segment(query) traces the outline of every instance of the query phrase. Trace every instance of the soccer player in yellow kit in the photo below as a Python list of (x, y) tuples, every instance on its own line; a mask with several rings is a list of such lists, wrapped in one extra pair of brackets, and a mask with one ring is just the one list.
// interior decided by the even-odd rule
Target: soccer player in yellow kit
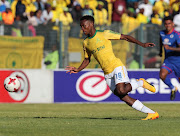
[(114, 54), (112, 49), (112, 45), (110, 40), (125, 40), (130, 42), (135, 43), (143, 47), (151, 47), (156, 46), (152, 43), (142, 43), (134, 38), (128, 35), (119, 34), (109, 30), (100, 31), (102, 30), (96, 30), (94, 26), (94, 19), (92, 16), (86, 15), (88, 16), (83, 16), (80, 21), (80, 25), (82, 29), (82, 30), (87, 37), (84, 41), (83, 44), (84, 51), (85, 57), (81, 65), (77, 68), (70, 66), (66, 66), (67, 73), (77, 73), (84, 69), (90, 62), (91, 55), (93, 55), (95, 58), (99, 63), (101, 67), (104, 72), (106, 82), (113, 93), (120, 98), (120, 99), (133, 108), (144, 113), (148, 114), (146, 118), (141, 120), (153, 120), (159, 118), (159, 114), (150, 109), (142, 104), (140, 101), (130, 97), (128, 94), (131, 90), (137, 89), (138, 87), (142, 87), (147, 89), (152, 92), (156, 91), (153, 85), (149, 84), (145, 79), (141, 78), (135, 82), (130, 82), (126, 68), (123, 64), (120, 59), (116, 58)]

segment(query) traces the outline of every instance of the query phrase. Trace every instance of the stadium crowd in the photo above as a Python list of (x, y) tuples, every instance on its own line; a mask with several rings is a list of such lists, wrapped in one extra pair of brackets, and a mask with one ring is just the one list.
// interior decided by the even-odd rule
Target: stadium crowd
[(52, 22), (56, 23), (62, 20), (63, 25), (78, 24), (81, 17), (85, 15), (93, 15), (95, 19), (95, 23), (96, 27), (101, 27), (102, 30), (104, 25), (106, 26), (122, 24), (127, 27), (128, 27), (130, 31), (140, 24), (142, 23), (145, 24), (150, 23), (160, 25), (162, 25), (162, 21), (164, 17), (170, 15), (174, 17), (174, 22), (176, 26), (177, 31), (180, 31), (180, 0), (120, 0), (1, 0), (0, 5), (0, 20), (1, 24), (9, 25), (22, 23), (27, 22), (29, 30), (31, 30), (33, 36), (35, 33), (34, 26), (37, 26), (41, 24), (45, 25)]

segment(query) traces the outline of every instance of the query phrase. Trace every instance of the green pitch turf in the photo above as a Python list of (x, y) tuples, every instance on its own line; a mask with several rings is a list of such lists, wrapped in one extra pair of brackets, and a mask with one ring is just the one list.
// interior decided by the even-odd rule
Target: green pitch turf
[(0, 104), (0, 136), (180, 136), (180, 104), (175, 103), (167, 104), (149, 104), (145, 103), (145, 105), (160, 113), (160, 118), (156, 120), (151, 121), (141, 121), (141, 118), (145, 118), (147, 115), (137, 111), (129, 107), (125, 104)]

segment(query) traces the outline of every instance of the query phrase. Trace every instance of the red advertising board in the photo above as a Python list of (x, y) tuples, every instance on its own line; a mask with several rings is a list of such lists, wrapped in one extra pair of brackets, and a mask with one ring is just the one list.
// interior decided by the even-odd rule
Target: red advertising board
[[(12, 103), (16, 102), (14, 103), (20, 103), (25, 101), (29, 94), (30, 87), (29, 82), (29, 80), (25, 73), (22, 71), (21, 71), (3, 70), (5, 71), (1, 70), (0, 73), (0, 102)], [(4, 81), (6, 77), (8, 77), (9, 76), (14, 76), (18, 78), (21, 84), (21, 85), (18, 91), (16, 92), (9, 92), (5, 90), (4, 85)]]

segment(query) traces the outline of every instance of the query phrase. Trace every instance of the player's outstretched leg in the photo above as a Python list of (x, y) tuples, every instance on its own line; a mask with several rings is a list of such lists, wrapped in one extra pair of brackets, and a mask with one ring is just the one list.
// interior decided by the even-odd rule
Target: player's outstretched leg
[(142, 87), (149, 90), (150, 91), (154, 93), (156, 92), (156, 91), (155, 87), (150, 83), (148, 82), (143, 78), (141, 78), (137, 81), (141, 81), (139, 80), (143, 81), (143, 86)]
[[(141, 112), (146, 113), (149, 115), (144, 119), (141, 120), (153, 120), (159, 118), (159, 114), (156, 112), (155, 112), (141, 103), (140, 101), (130, 97), (128, 94), (124, 94), (123, 96), (123, 92), (122, 94), (121, 90), (117, 90), (120, 88), (118, 86), (121, 84), (118, 84), (115, 90), (114, 89), (114, 94), (119, 97), (122, 101), (126, 102), (126, 104), (127, 104), (133, 108)], [(132, 89), (131, 85), (130, 84), (126, 84), (123, 86), (120, 87), (124, 87), (124, 90), (129, 89), (127, 90)]]

